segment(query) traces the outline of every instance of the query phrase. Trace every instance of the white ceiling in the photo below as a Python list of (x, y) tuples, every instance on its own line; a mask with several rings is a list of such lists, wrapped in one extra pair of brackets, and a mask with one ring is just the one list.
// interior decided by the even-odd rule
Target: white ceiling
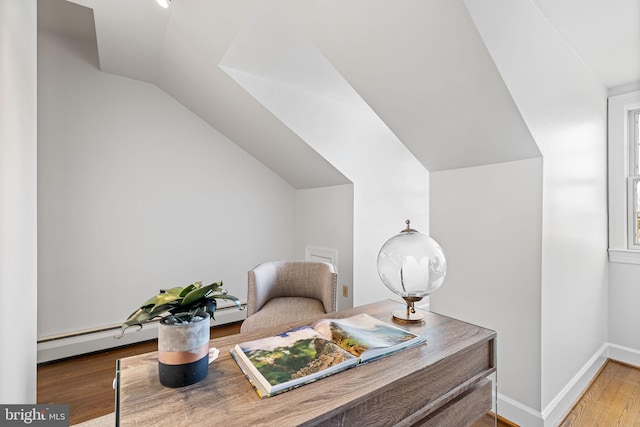
[(551, 23), (566, 42), (609, 89), (640, 81), (640, 0), (533, 0), (547, 20)]
[[(325, 57), (428, 170), (435, 171), (515, 160), (539, 156), (539, 151), (484, 46), (461, 0), (407, 0), (393, 3), (389, 0), (271, 0)], [(170, 9), (161, 9), (154, 0), (72, 0), (93, 10), (101, 70), (155, 84), (299, 189), (346, 183), (347, 179), (223, 72), (218, 65), (244, 24), (257, 9), (258, 0), (173, 0)], [(639, 1), (633, 0), (534, 0), (542, 12), (567, 42), (608, 88), (640, 81), (640, 38), (638, 34)], [(53, 30), (68, 27), (69, 20), (78, 21), (78, 14), (68, 15), (54, 9), (69, 9), (63, 0), (40, 0), (40, 26)], [(305, 63), (292, 64), (292, 80), (304, 80)], [(265, 64), (274, 60), (273, 55), (264, 55)], [(317, 90), (320, 82), (308, 82)]]

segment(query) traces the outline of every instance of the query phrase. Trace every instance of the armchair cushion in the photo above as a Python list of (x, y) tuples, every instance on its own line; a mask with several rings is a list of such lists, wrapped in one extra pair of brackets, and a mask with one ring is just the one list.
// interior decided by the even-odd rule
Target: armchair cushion
[(242, 323), (240, 331), (243, 332), (251, 331), (262, 328), (266, 326), (274, 325), (301, 320), (311, 316), (320, 315), (325, 313), (324, 308), (321, 302), (315, 299), (300, 297), (280, 297), (272, 299), (265, 304), (261, 310), (250, 316)]

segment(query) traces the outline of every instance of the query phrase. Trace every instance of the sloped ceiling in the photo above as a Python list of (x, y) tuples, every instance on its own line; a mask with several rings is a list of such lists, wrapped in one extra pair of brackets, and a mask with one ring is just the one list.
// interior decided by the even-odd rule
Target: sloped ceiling
[[(461, 0), (407, 0), (400, 2), (385, 0), (271, 0), (317, 48), (428, 170), (435, 171), (524, 159), (541, 155), (487, 52)], [(349, 181), (223, 72), (218, 64), (246, 21), (257, 8), (258, 0), (173, 0), (170, 9), (161, 9), (154, 0), (72, 0), (93, 10), (101, 70), (156, 84), (297, 188), (308, 188), (344, 183)], [(536, 0), (551, 9), (547, 0)]]
[(608, 89), (640, 82), (640, 1), (636, 0), (533, 0), (548, 21), (553, 25), (568, 44), (583, 60), (599, 78)]
[(482, 42), (462, 2), (455, 0), (415, 0), (399, 2), (359, 0), (328, 2), (284, 0), (279, 3), (293, 21), (300, 26), (347, 80), (396, 135), (430, 172), (509, 161), (540, 156), (539, 151)]

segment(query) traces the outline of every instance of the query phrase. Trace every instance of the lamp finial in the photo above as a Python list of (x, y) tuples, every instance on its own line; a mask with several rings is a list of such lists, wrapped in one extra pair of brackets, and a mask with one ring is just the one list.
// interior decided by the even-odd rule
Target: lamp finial
[(411, 228), (410, 225), (410, 221), (408, 218), (405, 222), (406, 224), (406, 228), (401, 231), (401, 233), (405, 232), (408, 233), (417, 232), (417, 230)]

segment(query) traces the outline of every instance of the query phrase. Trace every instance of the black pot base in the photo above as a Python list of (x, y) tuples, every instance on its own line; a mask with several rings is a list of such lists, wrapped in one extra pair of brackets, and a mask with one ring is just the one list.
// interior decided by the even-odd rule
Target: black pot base
[(177, 388), (187, 386), (198, 382), (205, 378), (208, 373), (208, 355), (193, 363), (177, 365), (170, 365), (159, 362), (159, 380), (162, 385), (173, 388)]

